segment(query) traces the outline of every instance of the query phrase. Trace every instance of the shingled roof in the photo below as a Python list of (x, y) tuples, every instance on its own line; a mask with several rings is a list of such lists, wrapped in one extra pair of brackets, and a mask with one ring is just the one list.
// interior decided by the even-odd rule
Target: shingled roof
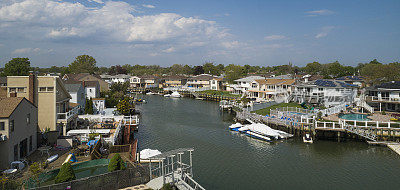
[(6, 118), (10, 117), (10, 116), (18, 106), (24, 99), (29, 102), (29, 101), (22, 97), (8, 97), (6, 98), (0, 98), (0, 118)]

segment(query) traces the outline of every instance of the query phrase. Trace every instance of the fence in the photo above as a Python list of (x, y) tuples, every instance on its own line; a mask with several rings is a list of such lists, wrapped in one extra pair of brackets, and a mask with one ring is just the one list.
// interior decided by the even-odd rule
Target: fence
[(150, 181), (149, 172), (149, 167), (138, 166), (134, 168), (128, 168), (124, 170), (117, 171), (95, 176), (88, 177), (75, 180), (68, 182), (41, 187), (35, 189), (42, 190), (64, 190), (68, 188), (75, 190), (84, 190), (91, 189), (102, 190), (119, 189), (127, 187), (134, 186), (146, 183)]

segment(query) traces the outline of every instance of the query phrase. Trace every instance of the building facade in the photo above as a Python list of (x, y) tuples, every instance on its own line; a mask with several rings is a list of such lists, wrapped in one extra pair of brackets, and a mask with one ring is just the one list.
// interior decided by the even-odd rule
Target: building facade
[(392, 82), (381, 83), (383, 84), (373, 86), (366, 89), (366, 92), (365, 101), (377, 111), (381, 111), (400, 112), (400, 81), (390, 81)]

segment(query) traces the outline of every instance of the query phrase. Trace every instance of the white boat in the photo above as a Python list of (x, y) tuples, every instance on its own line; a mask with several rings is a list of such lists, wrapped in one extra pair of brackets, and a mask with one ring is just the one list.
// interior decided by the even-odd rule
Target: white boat
[(157, 93), (149, 92), (147, 93), (145, 94), (147, 95), (155, 95)]
[(161, 153), (161, 152), (157, 150), (147, 149), (143, 149), (145, 150), (140, 151), (140, 162), (143, 163), (147, 163), (151, 161), (152, 162), (158, 162), (160, 161), (156, 159), (152, 160), (148, 159), (154, 156), (162, 154)]
[(170, 96), (174, 98), (178, 98), (183, 97), (176, 91), (174, 92), (170, 95)]
[(231, 125), (230, 128), (232, 130), (237, 131), (242, 133), (246, 133), (248, 131), (264, 136), (268, 137), (271, 139), (279, 140), (280, 139), (286, 139), (294, 136), (290, 134), (283, 131), (273, 129), (266, 125), (261, 123), (251, 123), (253, 124), (246, 125), (242, 127), (239, 127), (235, 129), (236, 125), (236, 124)]
[(307, 133), (307, 135), (306, 133), (304, 137), (303, 135), (303, 142), (306, 143), (311, 143), (309, 144), (313, 143), (313, 140), (310, 134)]
[(231, 125), (230, 124), (229, 129), (234, 131), (238, 131), (239, 127), (240, 128), (244, 126), (240, 123), (236, 123)]
[(248, 126), (245, 126), (238, 128), (238, 131), (244, 133), (249, 130)]
[(58, 154), (56, 154), (50, 157), (46, 160), (49, 164), (50, 163), (54, 161), (58, 158)]
[(269, 141), (270, 143), (271, 140), (272, 139), (264, 135), (250, 131), (247, 131), (246, 134), (247, 135), (252, 137), (258, 139), (266, 141)]
[(165, 94), (164, 97), (170, 97), (172, 95), (170, 94)]

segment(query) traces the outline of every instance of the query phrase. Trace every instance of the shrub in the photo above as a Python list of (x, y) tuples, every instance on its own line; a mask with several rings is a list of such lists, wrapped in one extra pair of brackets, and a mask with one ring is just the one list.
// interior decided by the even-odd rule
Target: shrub
[(386, 112), (384, 110), (380, 113), (383, 115), (386, 115)]
[(111, 172), (118, 170), (125, 170), (126, 168), (125, 163), (122, 159), (120, 155), (117, 152), (111, 159), (108, 166), (108, 171)]
[(76, 179), (76, 177), (71, 165), (68, 161), (67, 163), (63, 164), (58, 174), (55, 179), (55, 183), (61, 183), (69, 181)]

